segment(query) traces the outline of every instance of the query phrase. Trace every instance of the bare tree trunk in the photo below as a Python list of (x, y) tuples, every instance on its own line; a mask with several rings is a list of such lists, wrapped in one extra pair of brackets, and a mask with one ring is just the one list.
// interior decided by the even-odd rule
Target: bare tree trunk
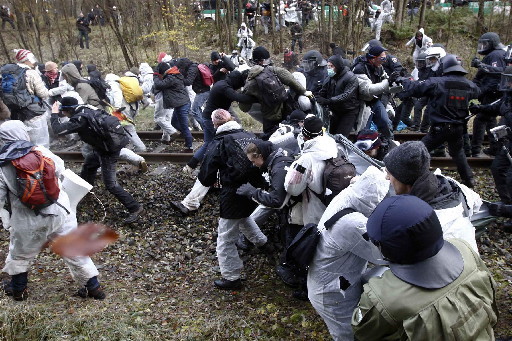
[[(327, 50), (326, 46), (331, 42), (333, 41), (333, 23), (334, 17), (333, 19), (334, 11), (334, 0), (329, 0), (329, 11), (328, 32), (328, 42), (323, 41), (323, 52), (326, 52)], [(338, 17), (342, 14), (338, 12)]]
[(403, 16), (404, 8), (405, 3), (401, 0), (397, 0), (397, 10), (395, 16), (396, 27), (397, 26), (399, 29), (402, 25)]
[(4, 54), (9, 64), (10, 63), (12, 62), (11, 56), (8, 49), (7, 49), (3, 35), (3, 30), (0, 30), (0, 44), (2, 48)]
[(275, 48), (276, 50), (275, 33), (275, 15), (274, 0), (270, 0), (270, 26), (269, 30), (271, 35), (271, 40), (272, 44), (271, 48), (274, 54), (276, 54)]
[(421, 6), (419, 18), (419, 27), (424, 27), (425, 21), (426, 8), (427, 0), (423, 0), (421, 4)]
[(479, 6), (478, 10), (477, 19), (476, 33), (479, 35), (483, 34), (484, 32), (485, 23), (484, 22), (484, 10), (485, 0), (479, 0), (478, 2)]

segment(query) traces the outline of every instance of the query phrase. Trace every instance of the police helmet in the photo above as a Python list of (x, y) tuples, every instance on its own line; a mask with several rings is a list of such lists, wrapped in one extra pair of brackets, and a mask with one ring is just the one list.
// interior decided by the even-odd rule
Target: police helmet
[(493, 32), (488, 32), (486, 33), (485, 33), (479, 38), (477, 52), (482, 55), (485, 55), (496, 49), (501, 49), (505, 46), (501, 43), (500, 38), (498, 34)]
[(460, 57), (456, 55), (452, 54), (448, 54), (440, 60), (443, 69), (442, 74), (444, 75), (453, 72), (469, 73), (462, 67), (462, 61)]
[(302, 61), (302, 68), (303, 66), (305, 72), (308, 72), (314, 69), (315, 67), (320, 66), (326, 66), (327, 64), (326, 60), (325, 60), (320, 52), (316, 50), (311, 50), (304, 54)]
[(382, 46), (382, 44), (379, 40), (375, 39), (372, 39), (365, 44), (361, 50), (362, 52), (366, 52), (373, 46)]
[(426, 67), (426, 63), (427, 55), (425, 52), (421, 52), (423, 53), (418, 54), (417, 58), (415, 60), (415, 65), (417, 69), (422, 69)]
[(433, 69), (437, 69), (440, 59), (446, 56), (446, 52), (442, 47), (436, 46), (432, 46), (425, 51), (426, 55), (426, 66)]
[(501, 76), (501, 79), (499, 89), (501, 91), (508, 92), (512, 91), (512, 66), (507, 66)]

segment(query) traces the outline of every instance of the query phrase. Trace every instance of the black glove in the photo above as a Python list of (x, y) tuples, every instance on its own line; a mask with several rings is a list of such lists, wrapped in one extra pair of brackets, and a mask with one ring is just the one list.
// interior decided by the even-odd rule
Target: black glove
[(500, 215), (501, 217), (501, 209), (503, 205), (503, 203), (501, 202), (496, 202), (494, 203), (488, 203), (487, 206), (490, 215), (499, 217)]
[(471, 62), (471, 66), (476, 68), (480, 67), (481, 62), (479, 58), (478, 57), (474, 57)]
[(316, 97), (316, 100), (318, 104), (322, 105), (326, 105), (330, 104), (331, 100), (329, 99), (328, 99), (321, 97)]
[(257, 189), (255, 187), (248, 183), (242, 185), (236, 190), (236, 194), (250, 198), (252, 198), (253, 194), (255, 193)]
[(392, 72), (388, 79), (390, 85), (396, 82), (400, 77), (400, 73), (397, 71), (393, 71), (395, 72)]

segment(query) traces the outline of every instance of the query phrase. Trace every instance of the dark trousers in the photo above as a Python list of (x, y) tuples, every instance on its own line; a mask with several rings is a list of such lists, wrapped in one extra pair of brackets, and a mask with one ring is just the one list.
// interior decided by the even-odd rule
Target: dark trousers
[(294, 51), (295, 45), (297, 41), (299, 47), (300, 53), (302, 53), (303, 47), (303, 42), (302, 37), (298, 38), (292, 38), (291, 51)]
[[(419, 128), (422, 127), (425, 129), (428, 129), (429, 122), (423, 122), (427, 120), (425, 120), (425, 116), (423, 114), (423, 110), (426, 106), (428, 102), (428, 98), (426, 97), (421, 97), (416, 100), (414, 104), (413, 125)], [(423, 121), (422, 119), (423, 116)]]
[(5, 29), (5, 23), (8, 22), (9, 22), (13, 30), (14, 28), (15, 30), (15, 26), (13, 20), (9, 17), (2, 17), (2, 29)]
[(410, 118), (410, 114), (414, 106), (415, 102), (413, 98), (405, 98), (407, 99), (403, 99), (402, 103), (396, 108), (395, 116), (392, 122), (394, 131), (397, 127), (400, 121), (401, 121), (409, 127), (413, 125), (413, 123), (411, 119)]
[(89, 183), (94, 186), (97, 170), (101, 167), (102, 178), (106, 189), (118, 199), (126, 208), (131, 213), (137, 211), (141, 205), (132, 197), (132, 195), (125, 191), (122, 186), (117, 183), (116, 176), (116, 166), (119, 156), (119, 152), (113, 153), (100, 153), (95, 150), (91, 153), (86, 155), (84, 163), (81, 171), (80, 176)]
[(79, 40), (80, 48), (84, 49), (84, 38), (85, 40), (85, 45), (88, 50), (89, 48), (89, 36), (87, 31), (79, 31)]
[(448, 124), (433, 124), (430, 129), (429, 133), (421, 140), (425, 145), (429, 152), (446, 142), (447, 142), (449, 153), (456, 165), (459, 174), (463, 183), (467, 185), (470, 184), (473, 178), (473, 173), (468, 163), (464, 153), (463, 144), (464, 124)]
[(484, 137), (486, 130), (492, 144), (493, 140), (492, 133), (490, 133), (490, 129), (496, 127), (496, 119), (488, 116), (477, 114), (473, 122), (473, 134), (471, 144), (471, 151), (474, 156), (480, 153), (483, 143)]
[(512, 165), (507, 156), (507, 151), (501, 150), (495, 157), (491, 166), (491, 171), (494, 179), (495, 185), (501, 201), (506, 204), (512, 204), (512, 197), (511, 193), (512, 189)]
[(331, 134), (341, 134), (348, 137), (354, 126), (359, 113), (359, 109), (354, 110), (335, 113), (334, 112), (330, 119), (329, 132)]

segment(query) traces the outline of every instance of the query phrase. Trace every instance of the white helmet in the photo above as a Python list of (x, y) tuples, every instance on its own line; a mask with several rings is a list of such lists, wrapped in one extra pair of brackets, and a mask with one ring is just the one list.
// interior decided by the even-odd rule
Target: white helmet
[(425, 52), (427, 56), (426, 57), (426, 67), (431, 68), (435, 72), (438, 68), (440, 64), (440, 59), (446, 56), (446, 52), (442, 47), (438, 46), (433, 46), (428, 48)]

